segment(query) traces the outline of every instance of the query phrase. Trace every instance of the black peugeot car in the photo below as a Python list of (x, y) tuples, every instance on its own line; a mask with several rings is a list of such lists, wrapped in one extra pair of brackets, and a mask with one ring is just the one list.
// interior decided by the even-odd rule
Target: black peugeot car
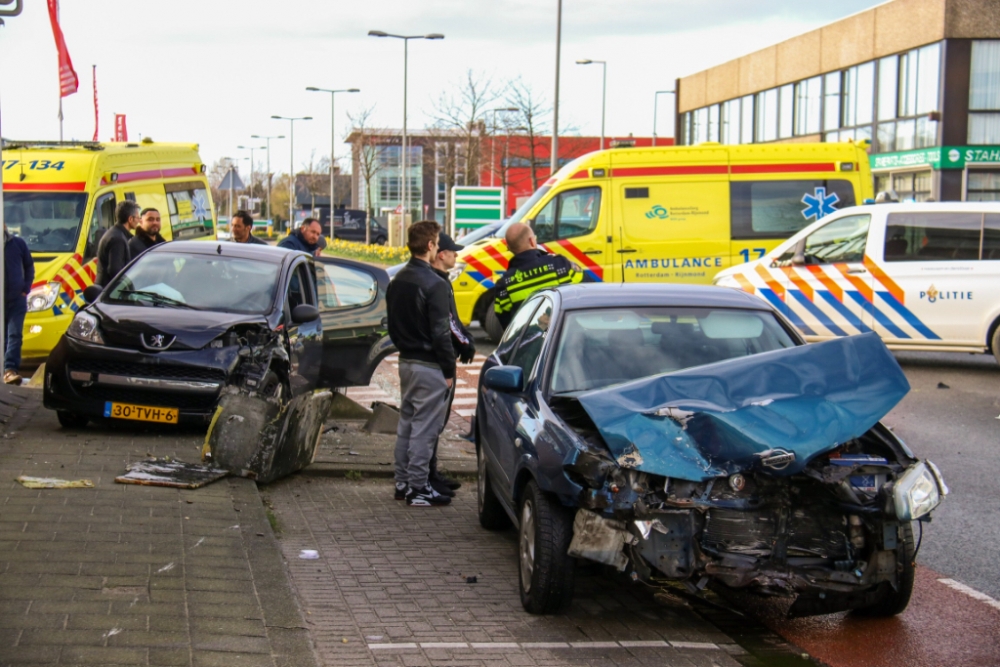
[(262, 396), (293, 398), (321, 387), (366, 386), (379, 362), (394, 349), (385, 332), (384, 294), (389, 279), (382, 269), (347, 260), (323, 257), (268, 246), (228, 243), (174, 242), (154, 247), (134, 260), (103, 291), (94, 285), (84, 293), (89, 305), (80, 310), (49, 358), (45, 372), (44, 407), (55, 410), (63, 427), (83, 427), (92, 417), (166, 423), (208, 423), (225, 388), (236, 386), (249, 387)]

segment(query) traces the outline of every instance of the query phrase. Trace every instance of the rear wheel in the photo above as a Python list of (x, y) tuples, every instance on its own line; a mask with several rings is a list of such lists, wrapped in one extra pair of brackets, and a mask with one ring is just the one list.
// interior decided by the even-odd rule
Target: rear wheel
[(518, 544), (520, 593), (523, 608), (531, 614), (549, 614), (558, 612), (572, 600), (574, 581), (574, 561), (567, 553), (572, 536), (572, 513), (541, 491), (532, 480), (525, 488), (521, 505)]
[(855, 610), (854, 614), (871, 617), (889, 617), (902, 613), (906, 608), (910, 600), (913, 588), (915, 575), (915, 544), (912, 523), (905, 523), (900, 526), (899, 533), (899, 546), (897, 550), (897, 557), (900, 562), (897, 577), (898, 588), (893, 589), (887, 584), (882, 584), (888, 588), (888, 592), (876, 603), (870, 606)]
[(497, 317), (495, 310), (495, 301), (491, 298), (482, 319), (482, 325), (490, 341), (495, 344), (500, 342), (504, 332), (504, 328)]
[(490, 530), (497, 530), (508, 528), (511, 524), (510, 519), (494, 492), (486, 467), (486, 456), (481, 443), (477, 449), (477, 502), (479, 522), (483, 528)]
[(377, 237), (376, 238), (374, 242), (377, 245), (385, 245), (386, 241), (386, 237), (381, 235)]
[(57, 417), (60, 424), (63, 428), (70, 429), (81, 429), (87, 426), (89, 419), (88, 417), (71, 412), (59, 410), (61, 411), (57, 411)]
[(998, 363), (1000, 363), (1000, 322), (998, 322), (993, 334), (991, 341), (991, 350)]

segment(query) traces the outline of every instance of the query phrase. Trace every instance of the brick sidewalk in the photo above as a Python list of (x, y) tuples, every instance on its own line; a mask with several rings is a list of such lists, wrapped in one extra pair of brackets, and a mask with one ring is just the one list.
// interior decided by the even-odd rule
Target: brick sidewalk
[[(655, 601), (650, 589), (607, 577), (596, 568), (579, 572), (575, 599), (567, 613), (553, 616), (532, 616), (523, 611), (518, 596), (514, 530), (494, 533), (481, 529), (476, 518), (474, 485), (463, 486), (452, 505), (445, 508), (409, 508), (392, 498), (391, 482), (385, 479), (360, 481), (299, 475), (272, 484), (265, 491), (278, 519), (279, 541), (301, 601), (313, 641), (323, 665), (496, 665), (632, 665), (737, 667), (734, 656), (744, 653), (732, 640), (684, 606), (668, 606)], [(320, 560), (299, 559), (303, 549), (318, 550)], [(476, 576), (476, 583), (467, 583), (468, 576)]]
[[(133, 425), (93, 426), (77, 432), (59, 429), (54, 413), (41, 409), (37, 390), (18, 389), (14, 391), (28, 399), (15, 415), (0, 443), (0, 665), (157, 665), (269, 667), (315, 665), (315, 657), (279, 551), (255, 485), (245, 479), (227, 479), (196, 491), (115, 484), (127, 463), (153, 455), (197, 462), (203, 433), (163, 429), (144, 432)], [(93, 480), (93, 489), (30, 490), (13, 480), (20, 474)]]

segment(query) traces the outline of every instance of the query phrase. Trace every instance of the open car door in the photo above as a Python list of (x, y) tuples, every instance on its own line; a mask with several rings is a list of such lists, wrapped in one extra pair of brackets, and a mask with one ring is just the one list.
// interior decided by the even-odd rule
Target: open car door
[(389, 280), (386, 270), (359, 262), (323, 256), (315, 259), (316, 284), (323, 331), (323, 353), (319, 384), (326, 387), (368, 386), (375, 369), (383, 358), (395, 350), (387, 334), (385, 295)]

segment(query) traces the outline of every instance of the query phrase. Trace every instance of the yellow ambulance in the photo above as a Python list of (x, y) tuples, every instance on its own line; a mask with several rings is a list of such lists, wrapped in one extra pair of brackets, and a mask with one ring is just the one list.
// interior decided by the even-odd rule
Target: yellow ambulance
[(118, 201), (133, 200), (143, 207), (157, 207), (163, 220), (161, 233), (166, 239), (216, 239), (216, 228), (211, 193), (196, 143), (158, 143), (146, 139), (136, 143), (68, 142), (24, 142), (4, 140), (2, 151), (4, 218), (8, 230), (26, 241), (35, 263), (35, 281), (29, 294), (22, 355), (26, 362), (43, 361), (65, 331), (77, 310), (83, 305), (82, 290), (93, 282), (96, 274), (96, 255), (99, 239), (115, 223), (114, 214)]
[[(531, 225), (540, 244), (549, 251), (564, 255), (583, 268), (587, 280), (602, 282), (677, 282), (710, 284), (718, 271), (761, 257), (807, 225), (843, 207), (860, 204), (874, 196), (866, 142), (847, 143), (724, 145), (707, 143), (694, 146), (623, 148), (592, 152), (562, 167), (510, 219)], [(498, 340), (502, 330), (493, 313), (493, 286), (506, 269), (510, 255), (501, 234), (461, 251), (453, 284), (459, 316), (465, 324), (478, 318), (492, 339)]]

